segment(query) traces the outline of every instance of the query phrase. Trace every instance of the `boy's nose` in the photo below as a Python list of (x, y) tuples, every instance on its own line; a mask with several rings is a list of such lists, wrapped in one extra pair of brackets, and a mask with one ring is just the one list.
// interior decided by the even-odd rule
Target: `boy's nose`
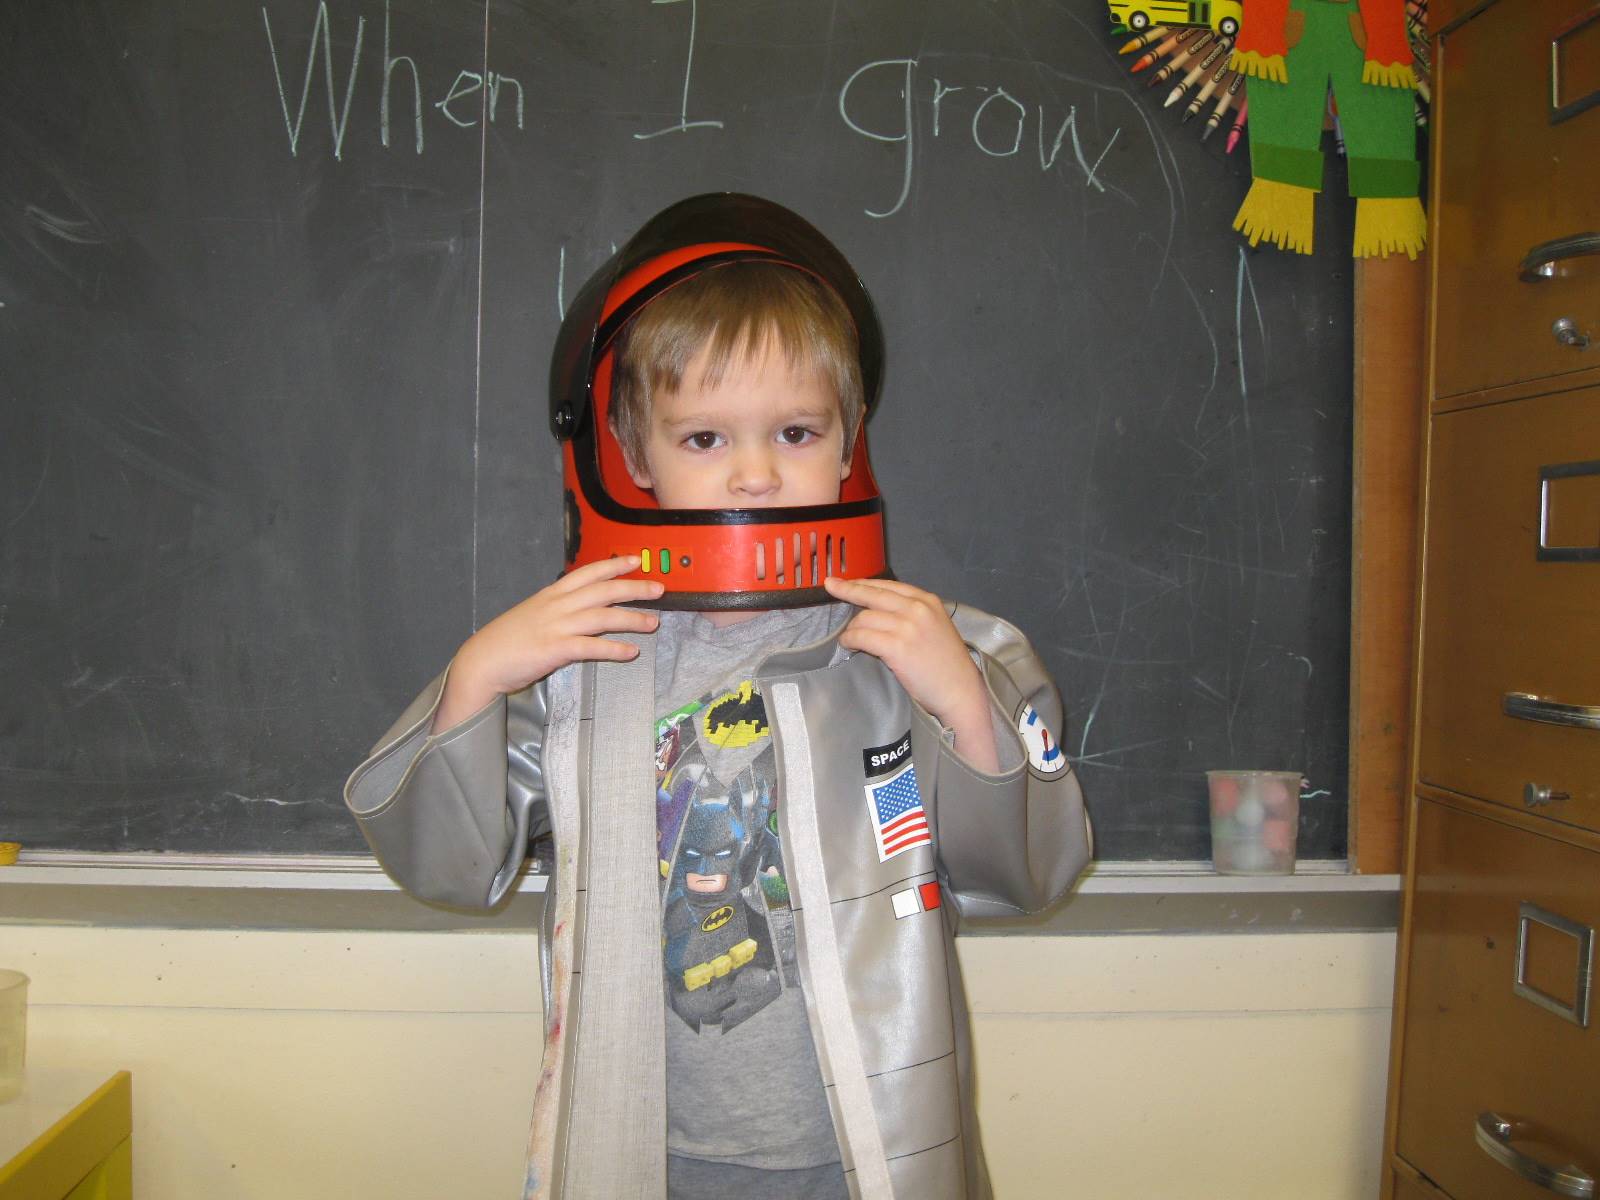
[(740, 455), (735, 462), (730, 481), (730, 490), (741, 497), (758, 499), (777, 491), (781, 481), (770, 455), (755, 450)]

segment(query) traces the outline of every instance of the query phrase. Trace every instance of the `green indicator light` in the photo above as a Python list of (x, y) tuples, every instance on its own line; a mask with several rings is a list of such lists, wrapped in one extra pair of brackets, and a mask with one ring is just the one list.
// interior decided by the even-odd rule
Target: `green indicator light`
[(662, 548), (659, 552), (660, 571), (663, 575), (669, 573), (671, 569), (671, 556), (669, 550)]

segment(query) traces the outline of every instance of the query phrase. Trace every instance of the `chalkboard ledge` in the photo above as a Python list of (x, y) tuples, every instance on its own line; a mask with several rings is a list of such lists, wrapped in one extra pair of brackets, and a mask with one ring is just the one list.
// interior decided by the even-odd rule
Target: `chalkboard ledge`
[[(423, 904), (403, 894), (370, 857), (200, 856), (24, 851), (16, 865), (0, 868), (0, 921), (140, 927), (429, 931), (524, 932), (537, 925), (546, 878), (526, 869), (509, 899), (491, 914)], [(1068, 901), (1039, 916), (965, 922), (965, 936), (1266, 933), (1394, 930), (1398, 926), (1399, 875), (1350, 875), (1341, 860), (1301, 862), (1294, 876), (1218, 876), (1203, 862), (1101, 862), (1091, 865)]]

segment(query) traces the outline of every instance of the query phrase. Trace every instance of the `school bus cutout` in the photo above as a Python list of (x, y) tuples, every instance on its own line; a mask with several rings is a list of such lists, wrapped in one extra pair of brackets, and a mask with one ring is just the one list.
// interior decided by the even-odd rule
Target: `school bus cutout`
[(1138, 33), (1156, 25), (1205, 25), (1226, 37), (1236, 37), (1242, 23), (1243, 9), (1239, 0), (1107, 0), (1111, 19)]

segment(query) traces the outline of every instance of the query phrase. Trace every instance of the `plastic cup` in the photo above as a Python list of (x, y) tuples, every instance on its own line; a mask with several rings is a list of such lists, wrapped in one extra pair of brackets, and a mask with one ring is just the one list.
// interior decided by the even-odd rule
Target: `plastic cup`
[(20, 972), (0, 969), (0, 1104), (18, 1097), (23, 1087), (26, 1040), (26, 1001), (29, 978)]
[(1207, 771), (1213, 863), (1217, 873), (1241, 875), (1293, 874), (1295, 867), (1299, 796), (1302, 780), (1300, 773), (1292, 771), (1216, 770)]

